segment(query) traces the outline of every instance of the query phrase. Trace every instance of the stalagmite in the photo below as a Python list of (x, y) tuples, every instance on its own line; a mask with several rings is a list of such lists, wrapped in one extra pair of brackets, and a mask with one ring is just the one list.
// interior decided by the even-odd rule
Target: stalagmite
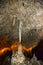
[(19, 24), (19, 41), (18, 46), (18, 50), (15, 54), (13, 50), (13, 52), (11, 62), (12, 65), (17, 64), (15, 65), (19, 65), (21, 63), (25, 64), (24, 63), (23, 61), (25, 60), (24, 54), (23, 56), (22, 50), (21, 39), (21, 35), (22, 25), (22, 21), (20, 21)]

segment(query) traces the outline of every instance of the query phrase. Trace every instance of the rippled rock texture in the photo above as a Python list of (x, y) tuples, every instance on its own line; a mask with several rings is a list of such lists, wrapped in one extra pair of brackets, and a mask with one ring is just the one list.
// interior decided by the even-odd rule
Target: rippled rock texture
[(5, 0), (1, 0), (0, 3), (0, 35), (4, 35), (8, 36), (11, 40), (18, 40), (19, 38), (19, 30), (18, 32), (19, 27), (19, 23), (21, 20), (23, 25), (22, 26), (22, 42), (23, 42), (26, 44), (24, 45), (28, 47), (28, 44), (30, 46), (29, 42), (30, 43), (34, 44), (32, 43), (35, 41), (36, 42), (41, 38), (43, 38), (43, 1), (37, 0), (36, 1), (34, 0), (33, 1), (29, 0), (30, 1), (26, 0), (27, 1), (21, 0), (22, 1), (16, 0), (8, 0), (10, 1), (7, 0), (3, 1)]
[[(9, 38), (9, 42), (18, 41), (19, 41), (19, 24), (21, 20), (22, 24), (22, 28), (21, 35), (21, 40), (22, 44), (26, 46), (28, 48), (32, 46), (33, 45), (37, 45), (38, 41), (41, 39), (43, 39), (43, 0), (0, 0), (0, 35), (4, 36), (2, 35), (4, 35)], [(33, 63), (33, 65), (34, 65), (34, 64)], [(40, 65), (40, 64), (39, 63), (39, 65)]]

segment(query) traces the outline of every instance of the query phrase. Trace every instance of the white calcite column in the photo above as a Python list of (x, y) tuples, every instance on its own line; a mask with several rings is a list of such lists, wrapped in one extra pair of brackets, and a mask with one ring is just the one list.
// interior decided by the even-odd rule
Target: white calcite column
[(22, 25), (22, 21), (20, 21), (19, 26), (19, 39), (18, 50), (15, 54), (13, 50), (13, 52), (11, 60), (11, 65), (20, 65), (22, 63), (24, 65), (25, 56), (23, 55), (22, 50), (21, 39), (21, 35)]

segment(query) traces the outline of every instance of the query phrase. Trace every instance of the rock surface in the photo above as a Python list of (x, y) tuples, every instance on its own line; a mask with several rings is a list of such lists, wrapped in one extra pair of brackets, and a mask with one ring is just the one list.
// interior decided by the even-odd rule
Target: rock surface
[[(11, 41), (12, 40), (13, 41), (14, 40), (18, 40), (19, 38), (19, 30), (18, 32), (19, 27), (19, 23), (21, 20), (23, 24), (22, 29), (22, 42), (23, 42), (26, 44), (24, 45), (28, 47), (32, 45), (28, 45), (30, 44), (28, 43), (33, 44), (34, 41), (36, 42), (39, 41), (40, 38), (43, 38), (43, 0), (42, 2), (38, 0), (34, 1), (36, 0), (31, 1), (33, 0), (28, 0), (30, 1), (26, 0), (27, 1), (21, 0), (22, 1), (18, 0), (8, 0), (10, 1), (6, 0), (7, 1), (2, 0), (1, 2), (0, 0), (0, 35), (5, 35), (9, 37)], [(34, 43), (34, 45), (35, 44), (37, 43)]]
[[(19, 23), (21, 20), (23, 25), (22, 26), (22, 31), (21, 34), (22, 32), (21, 37), (21, 38), (24, 46), (25, 45), (27, 48), (33, 45), (37, 45), (37, 42), (42, 38), (43, 40), (43, 0), (0, 0), (0, 35), (6, 35), (10, 40), (9, 41), (11, 42), (17, 40), (15, 41), (19, 41)], [(29, 65), (34, 65), (34, 64), (35, 63), (31, 64)], [(37, 64), (35, 65), (40, 65), (41, 64)]]

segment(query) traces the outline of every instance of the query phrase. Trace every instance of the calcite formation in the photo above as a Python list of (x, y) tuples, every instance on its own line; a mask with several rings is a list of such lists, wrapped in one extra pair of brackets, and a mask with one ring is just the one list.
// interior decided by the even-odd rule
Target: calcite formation
[[(34, 45), (37, 45), (38, 41), (41, 39), (43, 39), (43, 0), (0, 0), (0, 35), (4, 35), (8, 37), (10, 42), (13, 42), (13, 41), (21, 41), (20, 43), (22, 42), (21, 46), (22, 44), (28, 48)], [(21, 37), (19, 38), (19, 32), (20, 30), (19, 30), (19, 24), (20, 24), (20, 22), (22, 22)], [(24, 61), (23, 61), (23, 65), (26, 65), (26, 63), (30, 63), (29, 65), (34, 65), (33, 61), (31, 61), (31, 63), (30, 62), (27, 62), (25, 63)], [(20, 59), (21, 57), (20, 56), (22, 54), (23, 57), (25, 56), (22, 53), (20, 55), (19, 54), (16, 56), (17, 57), (17, 60), (19, 58)], [(40, 65), (40, 63), (39, 62), (37, 62), (38, 64), (37, 65)], [(17, 64), (19, 62), (20, 63), (20, 61), (18, 60)], [(22, 59), (21, 61), (23, 60), (23, 58)], [(18, 58), (17, 56), (19, 56)], [(10, 43), (7, 43), (10, 44)], [(15, 57), (15, 54), (14, 57)], [(34, 60), (37, 61), (37, 60)], [(20, 40), (19, 39), (20, 39)], [(34, 59), (34, 58), (33, 59)], [(16, 62), (16, 61), (15, 61)], [(21, 63), (22, 64), (22, 63)], [(32, 64), (33, 63), (33, 64)], [(19, 65), (19, 64), (18, 64)], [(28, 65), (28, 64), (27, 65)]]

